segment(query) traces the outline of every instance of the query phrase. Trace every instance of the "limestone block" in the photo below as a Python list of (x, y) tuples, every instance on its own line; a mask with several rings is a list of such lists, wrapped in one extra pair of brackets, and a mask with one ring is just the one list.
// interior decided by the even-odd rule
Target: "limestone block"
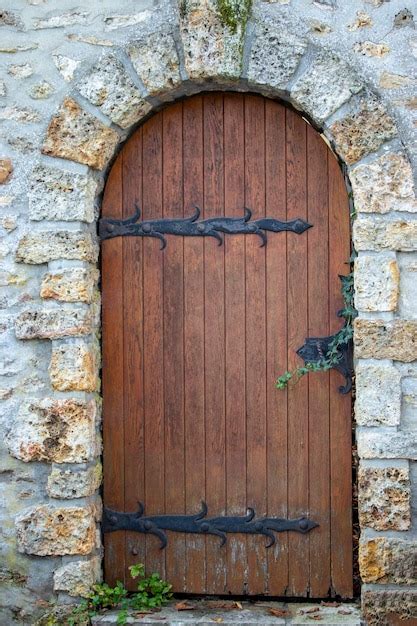
[(360, 251), (365, 250), (373, 251), (386, 250), (409, 251), (417, 250), (417, 222), (409, 221), (402, 219), (393, 219), (383, 218), (379, 216), (369, 217), (362, 216), (355, 220), (353, 226), (353, 239), (356, 250)]
[(94, 557), (87, 560), (68, 563), (57, 569), (54, 574), (54, 591), (66, 591), (70, 596), (77, 597), (87, 597), (93, 585), (101, 579), (101, 566), (99, 557)]
[(360, 428), (357, 434), (358, 454), (360, 458), (367, 459), (404, 459), (417, 460), (417, 431), (397, 431), (392, 428), (382, 431), (371, 429)]
[(13, 121), (19, 123), (26, 124), (30, 124), (40, 122), (42, 118), (39, 112), (35, 110), (28, 107), (11, 106), (7, 106), (0, 109), (0, 120), (6, 120)]
[(291, 96), (297, 107), (309, 113), (316, 121), (321, 122), (332, 114), (354, 94), (360, 91), (363, 85), (359, 78), (348, 65), (335, 56), (321, 52), (309, 68), (294, 84), (291, 90)]
[(71, 499), (92, 496), (100, 486), (102, 478), (102, 469), (100, 463), (85, 470), (53, 468), (48, 478), (47, 487), (47, 492), (50, 497), (61, 499)]
[(39, 308), (22, 311), (17, 317), (15, 323), (15, 331), (17, 339), (52, 339), (61, 338), (69, 336), (80, 336), (90, 334), (93, 328), (91, 311), (87, 308), (67, 308), (53, 309), (49, 310), (37, 307)]
[(49, 98), (54, 92), (54, 88), (49, 82), (45, 81), (41, 81), (31, 86), (28, 93), (31, 98), (37, 100), (43, 100)]
[(349, 173), (353, 191), (356, 211), (360, 213), (386, 213), (390, 211), (400, 211), (417, 212), (417, 202), (415, 198), (413, 178), (410, 162), (403, 153), (388, 153), (370, 163), (357, 166)]
[(408, 258), (410, 255), (406, 254), (401, 256), (400, 263), (400, 286), (399, 309), (399, 313), (402, 318), (409, 319), (417, 318), (417, 259), (415, 256)]
[(56, 67), (59, 72), (63, 78), (66, 82), (70, 82), (73, 80), (75, 71), (81, 62), (79, 61), (63, 55), (57, 54), (53, 54), (52, 57)]
[(402, 404), (401, 423), (404, 428), (415, 430), (417, 429), (417, 378), (402, 378)]
[(338, 153), (345, 159), (347, 163), (354, 163), (366, 155), (377, 150), (384, 142), (392, 138), (398, 133), (393, 119), (389, 116), (380, 102), (372, 97), (368, 97), (370, 98), (361, 100), (359, 110), (355, 113), (335, 122), (330, 128), (332, 134), (335, 142)]
[(402, 588), (404, 589), (391, 590), (375, 589), (371, 590), (367, 589), (362, 591), (361, 597), (362, 605), (362, 612), (368, 626), (392, 626), (394, 614), (401, 620), (406, 620), (403, 624), (410, 624), (409, 618), (417, 618), (417, 590)]
[(361, 577), (364, 582), (369, 583), (387, 583), (413, 585), (417, 583), (417, 542), (393, 538), (381, 537), (360, 540), (359, 551), (359, 562)]
[(356, 42), (353, 46), (353, 50), (357, 53), (369, 57), (382, 57), (390, 52), (390, 48), (387, 44), (383, 43), (376, 43), (368, 40), (366, 41)]
[(43, 461), (61, 463), (79, 463), (86, 462), (95, 456), (95, 422), (96, 408), (93, 401), (86, 403), (80, 400), (59, 400), (51, 398), (42, 398), (24, 402), (21, 406), (7, 437), (7, 442), (10, 453), (15, 457), (27, 462), (32, 461)]
[(178, 86), (181, 82), (178, 56), (174, 39), (171, 33), (152, 33), (142, 40), (130, 44), (127, 51), (133, 66), (140, 77), (148, 92), (151, 96), (156, 96)]
[(397, 262), (394, 255), (378, 254), (380, 255), (361, 255), (355, 259), (355, 307), (360, 311), (396, 311), (399, 294), (400, 274)]
[(132, 81), (123, 65), (113, 56), (105, 57), (91, 69), (89, 73), (78, 81), (77, 88), (83, 96), (96, 106), (116, 124), (123, 128), (127, 128), (141, 119), (151, 110), (151, 105), (143, 99), (139, 91)]
[[(237, 79), (241, 74), (244, 30), (239, 23), (235, 31), (224, 24), (213, 0), (190, 0), (183, 4), (180, 27), (185, 59), (185, 67), (190, 79), (203, 81), (209, 78)], [(236, 3), (237, 7), (244, 4), (241, 0)]]
[(282, 24), (265, 23), (256, 25), (256, 37), (253, 43), (249, 61), (248, 74), (248, 79), (251, 84), (258, 85), (263, 85), (275, 88), (284, 88), (296, 69), (307, 47), (307, 43), (302, 39), (288, 32)]
[(29, 202), (29, 215), (31, 220), (82, 221), (90, 223), (94, 220), (94, 204), (97, 188), (97, 184), (91, 175), (82, 175), (41, 165), (33, 170), (30, 181), (30, 189), (28, 194)]
[(32, 28), (36, 30), (41, 29), (52, 29), (84, 24), (88, 23), (90, 14), (85, 11), (74, 10), (72, 11), (44, 18), (34, 19)]
[(33, 73), (33, 69), (32, 64), (26, 63), (24, 64), (11, 64), (8, 69), (8, 74), (13, 77), (17, 79), (24, 79), (30, 77)]
[(400, 384), (401, 376), (398, 370), (392, 364), (378, 363), (372, 363), (359, 361), (355, 370), (356, 390), (355, 413), (357, 424), (367, 426), (390, 425), (396, 425), (400, 424), (401, 404), (401, 388)]
[(8, 182), (9, 179), (13, 171), (13, 167), (11, 159), (7, 158), (0, 158), (0, 184), (4, 184), (4, 183)]
[(49, 372), (52, 386), (55, 390), (62, 391), (80, 391), (93, 392), (98, 389), (98, 373), (97, 354), (92, 345), (81, 343), (74, 344), (65, 344), (53, 346)]
[(380, 76), (379, 85), (384, 89), (396, 89), (413, 84), (413, 79), (407, 76), (402, 75), (384, 71)]
[(410, 362), (417, 359), (417, 320), (393, 320), (389, 321), (379, 320), (374, 320), (357, 318), (354, 323), (354, 334), (355, 356), (358, 358), (366, 358), (389, 359), (406, 362)]
[(153, 17), (153, 12), (148, 10), (143, 10), (139, 12), (132, 14), (127, 13), (119, 14), (112, 14), (104, 17), (105, 29), (109, 31), (136, 25), (140, 24), (144, 22), (151, 22)]
[(96, 526), (92, 507), (56, 507), (45, 505), (41, 505), (25, 511), (16, 517), (16, 525), (18, 548), (20, 552), (39, 556), (84, 555), (91, 553), (95, 546)]
[(47, 134), (42, 149), (44, 154), (71, 160), (88, 165), (95, 169), (103, 169), (114, 154), (118, 140), (118, 136), (116, 132), (85, 111), (71, 98), (66, 98), (57, 113), (52, 119), (48, 127)]
[(95, 263), (98, 257), (98, 248), (89, 233), (73, 231), (61, 231), (45, 230), (43, 231), (35, 231), (24, 235), (19, 242), (16, 254), (16, 261), (29, 264), (42, 264), (52, 260), (61, 259), (80, 260)]
[(61, 270), (54, 270), (45, 274), (42, 280), (40, 292), (40, 296), (45, 299), (51, 299), (68, 302), (83, 302), (90, 303), (93, 301), (95, 288), (97, 284), (99, 272), (95, 269), (77, 268), (70, 268)]
[(361, 466), (358, 473), (359, 515), (360, 526), (372, 528), (377, 531), (386, 530), (404, 531), (409, 529), (411, 524), (410, 495), (410, 480), (408, 467), (379, 467)]

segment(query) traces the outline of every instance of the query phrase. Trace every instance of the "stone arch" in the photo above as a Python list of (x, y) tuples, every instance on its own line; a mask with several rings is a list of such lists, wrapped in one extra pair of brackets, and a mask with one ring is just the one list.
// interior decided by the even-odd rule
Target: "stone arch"
[[(353, 191), (356, 218), (352, 235), (359, 256), (356, 262), (356, 304), (360, 313), (354, 333), (357, 364), (357, 409), (359, 432), (359, 456), (366, 460), (415, 458), (410, 443), (398, 433), (395, 437), (366, 427), (399, 425), (401, 371), (392, 361), (407, 363), (417, 359), (417, 324), (399, 310), (399, 276), (397, 252), (417, 250), (417, 228), (410, 215), (417, 211), (410, 165), (395, 122), (374, 90), (346, 63), (335, 54), (312, 44), (267, 8), (257, 7), (249, 22), (229, 27), (210, 3), (191, 2), (166, 24), (155, 24), (151, 15), (143, 22), (140, 35), (88, 67), (82, 67), (49, 125), (40, 152), (45, 156), (31, 174), (29, 198), (30, 229), (18, 242), (16, 257), (18, 263), (51, 265), (43, 277), (40, 293), (43, 303), (19, 313), (16, 322), (17, 339), (52, 339), (52, 352), (49, 366), (50, 388), (44, 397), (24, 401), (8, 436), (9, 453), (24, 461), (44, 461), (55, 464), (48, 478), (49, 503), (32, 507), (16, 518), (18, 549), (27, 554), (56, 557), (72, 556), (57, 566), (54, 559), (54, 589), (74, 596), (85, 595), (88, 585), (99, 576), (100, 565), (95, 526), (100, 517), (97, 490), (100, 482), (99, 453), (99, 302), (97, 294), (97, 269), (98, 249), (95, 227), (105, 175), (121, 144), (147, 116), (168, 102), (202, 90), (248, 90), (288, 101), (315, 125), (346, 167)], [(377, 470), (366, 463), (360, 469), (361, 524), (364, 530), (360, 558), (364, 583), (379, 581), (371, 565), (375, 549), (382, 554), (389, 539), (372, 531), (407, 530), (410, 525), (408, 473), (395, 465)], [(404, 494), (403, 502), (393, 508), (389, 498), (381, 501), (380, 490), (385, 485)], [(57, 542), (55, 529), (64, 526), (70, 537)], [(396, 582), (394, 561), (393, 574), (387, 565), (384, 582)], [(366, 611), (374, 603), (371, 590), (363, 596)], [(375, 501), (379, 514), (371, 513)], [(63, 304), (50, 306), (51, 299)]]

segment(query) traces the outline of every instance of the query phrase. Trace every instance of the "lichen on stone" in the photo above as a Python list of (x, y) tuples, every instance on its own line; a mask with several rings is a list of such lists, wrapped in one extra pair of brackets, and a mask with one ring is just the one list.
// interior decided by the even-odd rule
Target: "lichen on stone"
[(244, 31), (252, 9), (252, 0), (216, 0), (216, 4), (222, 23), (230, 29), (234, 35), (240, 25), (243, 32)]

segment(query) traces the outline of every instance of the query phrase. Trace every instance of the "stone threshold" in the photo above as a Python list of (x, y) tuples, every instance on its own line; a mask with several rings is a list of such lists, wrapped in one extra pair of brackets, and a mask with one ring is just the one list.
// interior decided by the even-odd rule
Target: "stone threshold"
[[(294, 603), (272, 602), (268, 601), (251, 603), (246, 601), (236, 602), (230, 600), (218, 601), (191, 600), (187, 601), (180, 600), (173, 603), (155, 613), (147, 614), (131, 612), (128, 619), (128, 625), (151, 625), (162, 624), (166, 626), (191, 626), (195, 624), (202, 626), (212, 626), (217, 623), (226, 626), (253, 626), (257, 625), (268, 626), (313, 624), (317, 623), (323, 626), (362, 626), (359, 606), (353, 603), (332, 603), (332, 607), (322, 603)], [(92, 625), (97, 626), (103, 626), (117, 623), (117, 611), (112, 611), (92, 619)], [(194, 607), (189, 610), (178, 610), (175, 606), (179, 603)]]

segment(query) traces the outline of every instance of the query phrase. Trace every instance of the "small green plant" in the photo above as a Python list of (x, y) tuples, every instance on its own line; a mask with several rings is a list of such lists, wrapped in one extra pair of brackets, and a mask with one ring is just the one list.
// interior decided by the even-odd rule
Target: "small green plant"
[[(354, 307), (354, 296), (353, 273), (352, 271), (346, 276), (340, 276), (342, 285), (341, 290), (344, 302), (344, 306), (338, 315), (344, 319), (344, 326), (335, 334), (326, 354), (316, 362), (308, 362), (303, 366), (291, 371), (287, 371), (279, 377), (276, 382), (277, 389), (285, 389), (291, 380), (295, 383), (308, 373), (313, 372), (327, 371), (337, 365), (342, 356), (340, 349), (347, 345), (351, 340), (353, 336), (353, 321), (356, 317), (357, 313)], [(354, 261), (352, 256), (350, 262)]]
[(145, 569), (143, 564), (137, 564), (129, 567), (130, 574), (133, 579), (139, 579), (137, 585), (137, 591), (131, 594), (119, 580), (113, 588), (106, 583), (95, 584), (89, 596), (74, 609), (68, 620), (68, 626), (79, 626), (90, 623), (90, 619), (101, 611), (118, 608), (117, 625), (122, 626), (127, 623), (129, 609), (137, 611), (149, 611), (157, 608), (167, 603), (172, 598), (171, 585), (160, 578), (158, 574), (154, 573), (145, 578)]

